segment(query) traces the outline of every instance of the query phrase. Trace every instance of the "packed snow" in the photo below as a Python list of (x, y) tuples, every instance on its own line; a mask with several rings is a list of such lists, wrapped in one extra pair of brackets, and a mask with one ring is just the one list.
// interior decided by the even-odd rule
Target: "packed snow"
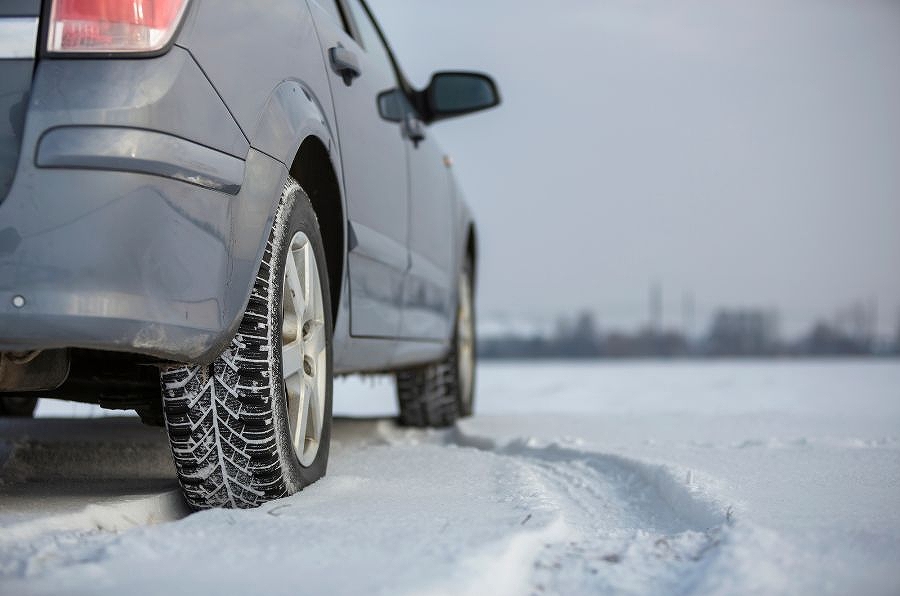
[(314, 593), (347, 594), (734, 594), (896, 594), (900, 583), (900, 361), (836, 361), (521, 363), (483, 363), (478, 371), (478, 415), (444, 431), (408, 430), (393, 425), (393, 387), (389, 381), (348, 380), (336, 382), (334, 435), (328, 476), (302, 493), (252, 511), (211, 511), (188, 515), (179, 497), (164, 434), (131, 418), (55, 419), (59, 414), (89, 416), (97, 410), (43, 401), (36, 421), (0, 421), (0, 594)]

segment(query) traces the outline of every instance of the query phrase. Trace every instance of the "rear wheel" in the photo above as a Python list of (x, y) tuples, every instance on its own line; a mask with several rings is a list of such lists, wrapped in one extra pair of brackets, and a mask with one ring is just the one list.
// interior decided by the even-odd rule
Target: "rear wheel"
[(452, 425), (458, 418), (473, 415), (476, 350), (475, 335), (475, 319), (471, 263), (467, 262), (459, 276), (458, 287), (458, 301), (453, 340), (450, 352), (442, 361), (398, 372), (396, 378), (400, 414), (399, 421), (403, 425), (421, 427), (440, 427)]
[(198, 509), (214, 507), (247, 508), (296, 492), (325, 474), (330, 442), (332, 395), (332, 327), (330, 298), (323, 246), (316, 216), (304, 191), (292, 180), (285, 186), (252, 294), (236, 336), (211, 366), (182, 365), (165, 368), (161, 376), (165, 420), (181, 485), (190, 505)]

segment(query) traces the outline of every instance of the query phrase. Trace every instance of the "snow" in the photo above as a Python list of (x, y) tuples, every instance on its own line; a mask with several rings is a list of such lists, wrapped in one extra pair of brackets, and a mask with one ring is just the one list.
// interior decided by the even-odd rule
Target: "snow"
[(558, 322), (542, 318), (532, 317), (534, 318), (513, 316), (503, 313), (489, 313), (477, 320), (478, 337), (482, 339), (507, 338), (548, 338), (552, 336)]
[[(0, 594), (296, 593), (457, 594), (684, 594), (895, 594), (900, 587), (900, 361), (835, 361), (523, 363), (486, 363), (479, 368), (477, 416), (443, 432), (395, 428), (391, 382), (337, 381), (334, 436), (328, 476), (300, 494), (253, 511), (210, 511), (187, 516), (176, 495), (164, 434), (133, 419), (110, 418), (0, 422)], [(42, 415), (66, 414), (67, 404), (41, 403)]]

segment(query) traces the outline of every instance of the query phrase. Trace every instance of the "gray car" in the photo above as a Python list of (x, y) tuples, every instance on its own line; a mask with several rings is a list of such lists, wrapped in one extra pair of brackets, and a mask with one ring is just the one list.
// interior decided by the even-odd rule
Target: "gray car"
[(401, 423), (417, 426), (443, 426), (472, 413), (475, 354), (473, 294), (476, 265), (476, 229), (455, 181), (450, 161), (433, 138), (429, 123), (498, 105), (499, 97), (494, 81), (479, 73), (441, 72), (421, 91), (408, 84), (368, 7), (360, 0), (272, 0), (266, 3), (213, 0), (3, 0), (0, 11), (0, 415), (31, 415), (37, 397), (54, 397), (137, 411), (145, 422), (166, 425), (183, 491), (192, 507), (251, 507), (295, 492), (324, 475), (328, 458), (334, 375), (364, 372), (396, 373)]

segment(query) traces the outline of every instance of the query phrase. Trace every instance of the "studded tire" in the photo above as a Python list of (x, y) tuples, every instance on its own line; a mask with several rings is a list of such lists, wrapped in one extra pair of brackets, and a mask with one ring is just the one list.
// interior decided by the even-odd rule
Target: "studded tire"
[(473, 266), (468, 260), (466, 265), (461, 272), (458, 293), (458, 305), (451, 349), (442, 361), (396, 372), (396, 383), (399, 408), (399, 423), (404, 426), (421, 427), (444, 427), (453, 425), (458, 418), (472, 416), (474, 399), (475, 343), (473, 279)]
[[(180, 365), (163, 368), (161, 378), (165, 421), (180, 482), (187, 501), (195, 510), (218, 507), (249, 508), (295, 493), (323, 476), (326, 472), (331, 428), (332, 376), (332, 320), (326, 263), (318, 222), (307, 196), (297, 183), (289, 179), (284, 188), (252, 293), (238, 330), (231, 342), (211, 365)], [(288, 419), (287, 391), (282, 376), (282, 322), (285, 267), (296, 231), (303, 231), (312, 247), (319, 274), (324, 310), (325, 367), (319, 372), (325, 374), (324, 416), (313, 461), (304, 467), (291, 439), (293, 429)]]

